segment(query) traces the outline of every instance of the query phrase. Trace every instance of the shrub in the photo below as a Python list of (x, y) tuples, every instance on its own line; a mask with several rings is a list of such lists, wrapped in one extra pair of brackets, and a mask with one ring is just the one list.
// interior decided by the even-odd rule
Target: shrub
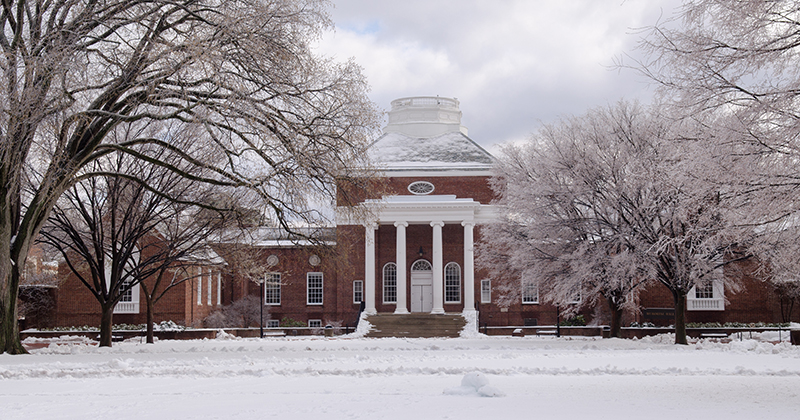
[(263, 317), (259, 323), (259, 318), (262, 313), (261, 302), (260, 297), (249, 295), (217, 310), (208, 315), (203, 321), (204, 326), (211, 328), (237, 328), (258, 327), (266, 324), (270, 318), (269, 307), (264, 304), (263, 311)]
[(285, 317), (280, 320), (279, 326), (282, 327), (305, 327), (307, 324), (301, 321), (298, 321), (288, 317)]
[(577, 316), (570, 318), (560, 322), (559, 325), (562, 326), (584, 326), (587, 324), (583, 315), (577, 315)]

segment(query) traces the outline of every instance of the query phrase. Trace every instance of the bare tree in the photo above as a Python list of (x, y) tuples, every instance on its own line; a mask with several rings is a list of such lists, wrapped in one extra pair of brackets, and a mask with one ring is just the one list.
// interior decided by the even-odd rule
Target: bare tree
[[(684, 312), (687, 292), (698, 283), (711, 280), (720, 267), (732, 259), (725, 257), (735, 244), (723, 215), (722, 205), (712, 186), (698, 182), (687, 169), (687, 142), (676, 141), (670, 122), (648, 113), (639, 106), (621, 103), (607, 109), (599, 109), (542, 129), (525, 146), (509, 146), (499, 164), (493, 184), (503, 209), (501, 222), (489, 227), (488, 240), (477, 261), (491, 270), (491, 262), (501, 254), (499, 269), (510, 268), (525, 280), (539, 286), (547, 299), (558, 304), (574, 301), (579, 292), (586, 303), (594, 303), (599, 295), (608, 302), (617, 332), (622, 309), (638, 309), (638, 293), (648, 280), (657, 280), (672, 292), (675, 304), (676, 343), (686, 343)], [(732, 287), (736, 285), (723, 277), (718, 279)], [(507, 290), (522, 290), (517, 284)]]
[[(266, 221), (290, 229), (293, 219), (315, 221), (327, 215), (308, 208), (309, 200), (329, 200), (334, 194), (334, 176), (348, 177), (353, 167), (363, 167), (368, 136), (377, 124), (377, 112), (366, 96), (367, 85), (354, 62), (340, 64), (314, 55), (309, 45), (330, 23), (324, 0), (163, 0), (58, 2), (4, 1), (0, 9), (0, 67), (4, 81), (0, 96), (0, 293), (0, 352), (24, 353), (18, 336), (16, 298), (21, 271), (32, 243), (59, 197), (77, 181), (94, 175), (83, 169), (94, 161), (117, 151), (174, 170), (187, 178), (219, 185), (249, 189), (261, 196)], [(108, 136), (123, 124), (146, 124), (147, 120), (174, 121), (192, 125), (202, 140), (188, 148), (176, 149), (167, 136), (147, 136), (115, 142)], [(158, 160), (158, 149), (170, 149), (182, 157), (192, 170), (179, 169)]]
[[(214, 229), (217, 223), (213, 219), (194, 217), (198, 209), (190, 203), (204, 202), (208, 193), (201, 183), (190, 182), (178, 174), (161, 166), (144, 163), (129, 155), (116, 154), (94, 162), (90, 169), (105, 176), (94, 176), (78, 182), (62, 196), (41, 232), (40, 241), (60, 252), (72, 272), (95, 297), (101, 306), (100, 346), (110, 346), (113, 312), (120, 299), (135, 287), (142, 286), (147, 304), (148, 338), (152, 340), (152, 306), (170, 289), (186, 279), (174, 279), (168, 283), (163, 281), (167, 270), (184, 257), (206, 246), (205, 239)], [(174, 158), (167, 157), (168, 151), (162, 150), (159, 161), (174, 164)], [(144, 280), (155, 277), (150, 288)]]

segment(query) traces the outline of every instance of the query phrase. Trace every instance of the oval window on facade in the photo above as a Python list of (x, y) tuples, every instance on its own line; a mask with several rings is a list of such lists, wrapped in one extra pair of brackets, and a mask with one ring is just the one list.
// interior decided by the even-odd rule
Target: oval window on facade
[(432, 193), (434, 190), (434, 186), (432, 183), (425, 181), (418, 181), (412, 183), (408, 186), (408, 190), (412, 193), (418, 195), (423, 195)]

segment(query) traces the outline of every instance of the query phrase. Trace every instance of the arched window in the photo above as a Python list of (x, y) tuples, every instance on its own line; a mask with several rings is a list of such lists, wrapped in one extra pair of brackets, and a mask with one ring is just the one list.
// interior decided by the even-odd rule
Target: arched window
[(411, 270), (414, 271), (431, 271), (432, 269), (430, 262), (429, 262), (425, 260), (418, 260), (413, 263)]
[(461, 303), (461, 270), (459, 265), (454, 262), (450, 262), (444, 267), (445, 285), (445, 303)]
[(383, 268), (383, 303), (397, 303), (397, 267), (395, 263), (389, 262)]

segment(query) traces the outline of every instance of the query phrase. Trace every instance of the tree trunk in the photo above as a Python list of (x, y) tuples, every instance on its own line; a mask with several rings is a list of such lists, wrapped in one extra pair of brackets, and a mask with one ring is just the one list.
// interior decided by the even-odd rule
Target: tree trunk
[(615, 303), (615, 299), (611, 297), (608, 297), (607, 300), (611, 314), (610, 337), (615, 338), (620, 337), (621, 327), (621, 322), (623, 311), (621, 307)]
[(686, 332), (686, 320), (685, 316), (686, 308), (686, 293), (673, 291), (675, 314), (675, 344), (681, 344), (685, 345), (688, 344)]
[(154, 336), (153, 313), (153, 308), (154, 302), (149, 293), (145, 293), (146, 297), (146, 343), (150, 344), (154, 344)]
[[(9, 296), (12, 290), (3, 291), (3, 296), (0, 296), (0, 316), (3, 316), (0, 320), (0, 353), (5, 352), (9, 354), (28, 354), (22, 345), (20, 340), (17, 311), (17, 301), (16, 296)], [(13, 292), (16, 292), (16, 288), (13, 287)]]
[(111, 347), (112, 345), (113, 312), (115, 305), (101, 306), (102, 313), (101, 317), (100, 334), (100, 340), (99, 347)]
[(784, 297), (786, 296), (780, 298), (780, 302), (781, 316), (782, 322), (785, 323), (791, 322), (791, 315), (793, 311), (794, 301), (795, 303), (795, 298), (791, 297)]
[(4, 352), (10, 354), (28, 354), (21, 343), (19, 333), (17, 300), (19, 280), (19, 272), (9, 263), (4, 264), (6, 279), (0, 282), (0, 318), (0, 350), (0, 355)]

